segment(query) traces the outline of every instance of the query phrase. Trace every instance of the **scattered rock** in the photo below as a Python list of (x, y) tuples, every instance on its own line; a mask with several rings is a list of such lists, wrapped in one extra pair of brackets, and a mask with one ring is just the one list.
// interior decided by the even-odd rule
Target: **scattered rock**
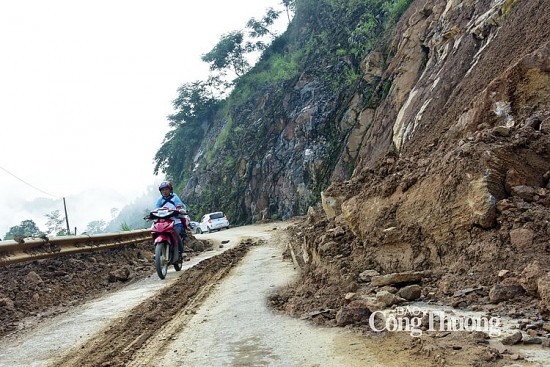
[(113, 282), (120, 281), (124, 282), (130, 279), (130, 271), (128, 267), (124, 267), (119, 269), (114, 270), (109, 273), (109, 282)]
[(468, 196), (467, 200), (471, 210), (472, 223), (486, 229), (494, 228), (496, 224), (497, 213), (496, 204), (496, 200), (489, 189), (487, 180), (483, 177), (479, 179), (471, 181), (468, 186)]
[(427, 276), (431, 275), (431, 271), (418, 271), (416, 272), (412, 271), (410, 272), (395, 273), (377, 276), (373, 276), (371, 279), (371, 285), (376, 286), (381, 286), (394, 284), (405, 283), (411, 283), (420, 281)]
[(0, 310), (7, 311), (5, 312), (10, 312), (15, 310), (14, 302), (11, 299), (7, 298), (0, 298)]
[(397, 294), (400, 297), (406, 300), (410, 301), (418, 299), (421, 295), (422, 289), (419, 285), (410, 285), (400, 289)]
[(455, 297), (462, 297), (476, 291), (481, 290), (484, 288), (482, 287), (472, 287), (464, 289), (455, 292), (453, 295)]
[(534, 236), (534, 232), (532, 230), (525, 228), (520, 228), (518, 229), (514, 229), (510, 231), (510, 240), (513, 246), (517, 249), (527, 249), (531, 247), (533, 243)]
[(329, 241), (322, 243), (319, 247), (318, 251), (319, 255), (324, 256), (330, 256), (330, 257), (338, 255), (340, 251), (340, 247), (341, 247), (339, 243), (335, 241)]
[(67, 264), (71, 267), (75, 269), (83, 270), (88, 269), (88, 265), (83, 261), (77, 259), (71, 258), (67, 260)]
[(489, 299), (491, 303), (498, 303), (504, 301), (510, 300), (524, 293), (523, 288), (518, 284), (512, 284), (508, 285), (501, 283), (495, 284), (492, 288), (489, 293)]
[(480, 331), (473, 331), (471, 335), (472, 338), (476, 343), (480, 344), (484, 344), (488, 343), (488, 339), (490, 339), (490, 337), (487, 333)]
[(523, 339), (523, 344), (529, 345), (532, 344), (542, 344), (542, 339), (538, 337), (529, 337), (531, 338)]
[(517, 332), (502, 339), (502, 341), (501, 341), (503, 345), (514, 345), (518, 343), (522, 340), (523, 337), (521, 331), (517, 331)]
[(499, 354), (504, 354), (508, 352), (508, 348), (501, 342), (496, 342), (494, 346), (494, 347)]
[(525, 182), (525, 177), (520, 175), (515, 169), (510, 169), (506, 172), (505, 183), (505, 188), (506, 192), (510, 195), (512, 194), (512, 188), (518, 186), (525, 185), (526, 181)]
[(364, 325), (368, 324), (371, 311), (364, 300), (355, 300), (342, 307), (336, 314), (336, 322), (337, 326), (355, 325), (364, 324)]
[(395, 294), (399, 291), (398, 290), (396, 287), (391, 286), (387, 285), (389, 286), (384, 286), (378, 289), (378, 291), (386, 291), (390, 293)]
[(493, 132), (497, 135), (504, 137), (506, 137), (510, 136), (510, 129), (509, 127), (501, 126), (497, 126), (493, 128)]
[(521, 186), (513, 186), (511, 192), (513, 196), (515, 196), (519, 197), (528, 202), (532, 202), (534, 197), (536, 193), (536, 190), (532, 187), (524, 185), (519, 185)]
[(322, 207), (328, 219), (333, 218), (342, 213), (341, 207), (342, 203), (342, 197), (335, 197), (327, 196), (322, 190), (321, 195), (321, 199)]
[(364, 282), (370, 282), (372, 277), (375, 276), (379, 276), (380, 274), (376, 270), (368, 269), (370, 270), (365, 270), (365, 271), (359, 274), (359, 281)]
[(352, 292), (348, 292), (350, 293), (346, 293), (346, 296), (345, 294), (344, 298), (347, 302), (351, 301), (355, 299), (356, 293)]
[(535, 261), (526, 266), (520, 275), (518, 282), (525, 290), (528, 294), (533, 295), (537, 295), (537, 290), (538, 288), (537, 283), (538, 279), (542, 277), (546, 272), (538, 261)]
[(501, 213), (516, 207), (515, 206), (514, 204), (511, 200), (507, 199), (501, 199), (503, 200), (499, 200), (496, 205), (497, 211)]
[(404, 302), (405, 301), (404, 299), (393, 294), (387, 291), (378, 291), (376, 295), (376, 299), (378, 303), (384, 305), (384, 307), (387, 307)]
[(27, 281), (34, 284), (38, 284), (43, 283), (43, 281), (41, 277), (35, 272), (33, 271), (31, 271), (27, 274), (26, 279)]

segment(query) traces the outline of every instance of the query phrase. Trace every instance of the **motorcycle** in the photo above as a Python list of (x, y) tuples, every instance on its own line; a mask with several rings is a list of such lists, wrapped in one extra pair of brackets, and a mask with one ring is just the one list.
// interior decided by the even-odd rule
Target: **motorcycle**
[(153, 220), (151, 231), (155, 248), (155, 268), (160, 279), (165, 279), (169, 265), (173, 265), (176, 271), (182, 270), (182, 260), (179, 258), (177, 234), (174, 229), (174, 223), (173, 219), (180, 215), (179, 209), (159, 208), (152, 211), (144, 219), (149, 220)]

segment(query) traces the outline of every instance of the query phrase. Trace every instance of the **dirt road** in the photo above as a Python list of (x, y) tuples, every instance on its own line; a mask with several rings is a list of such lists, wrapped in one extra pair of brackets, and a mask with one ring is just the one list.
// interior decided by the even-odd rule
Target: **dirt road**
[(378, 366), (385, 365), (376, 359), (363, 338), (346, 330), (314, 327), (303, 321), (276, 314), (267, 307), (267, 297), (271, 291), (292, 281), (296, 274), (292, 264), (282, 259), (282, 250), (285, 243), (283, 231), (275, 229), (281, 225), (266, 224), (234, 228), (224, 231), (196, 236), (213, 240), (215, 249), (191, 260), (182, 272), (170, 272), (165, 282), (153, 276), (41, 322), (0, 340), (0, 366), (157, 366), (161, 365), (212, 366)]
[[(168, 365), (183, 366), (373, 366), (471, 366), (475, 365), (510, 366), (546, 366), (547, 357), (537, 348), (509, 349), (518, 355), (528, 356), (530, 361), (495, 358), (491, 350), (477, 344), (469, 333), (435, 333), (418, 338), (407, 337), (404, 333), (371, 333), (363, 335), (345, 328), (318, 327), (307, 321), (278, 314), (268, 305), (269, 295), (279, 292), (299, 278), (291, 261), (283, 259), (282, 253), (288, 241), (288, 232), (282, 229), (292, 223), (272, 223), (239, 227), (196, 237), (213, 243), (213, 250), (204, 252), (188, 261), (181, 272), (170, 271), (165, 280), (160, 280), (148, 264), (149, 276), (131, 281), (126, 285), (117, 285), (101, 296), (80, 304), (74, 303), (63, 306), (68, 298), (59, 291), (61, 308), (52, 313), (40, 300), (56, 287), (81, 287), (97, 274), (89, 269), (84, 277), (75, 282), (82, 269), (69, 274), (56, 271), (47, 279), (48, 269), (57, 266), (49, 261), (5, 269), (17, 279), (19, 290), (36, 302), (36, 315), (17, 323), (16, 331), (0, 336), (0, 367), (34, 366), (38, 367), (115, 366), (151, 367)], [(98, 260), (119, 259), (106, 267), (120, 267), (131, 262), (131, 252), (141, 252), (140, 260), (150, 246), (146, 244), (141, 248), (130, 249), (123, 257), (121, 252), (64, 258), (58, 262), (77, 264), (93, 264), (96, 271), (102, 264)], [(0, 297), (0, 311), (5, 312), (9, 299)], [(28, 281), (37, 277), (43, 278), (43, 282), (34, 287)], [(103, 281), (98, 277), (93, 282), (94, 288)], [(35, 269), (37, 273), (30, 277), (29, 269)]]
[(357, 359), (357, 351), (350, 353), (350, 348), (362, 343), (356, 335), (332, 329), (321, 329), (315, 328), (302, 321), (275, 314), (267, 307), (266, 302), (268, 295), (274, 288), (284, 286), (293, 280), (295, 273), (291, 263), (281, 261), (281, 249), (275, 241), (269, 241), (252, 248), (243, 260), (222, 283), (218, 284), (203, 305), (191, 319), (188, 325), (181, 334), (169, 342), (163, 353), (155, 356), (153, 348), (149, 356), (154, 356), (148, 365), (207, 366), (365, 366), (367, 357), (366, 349), (361, 357)]

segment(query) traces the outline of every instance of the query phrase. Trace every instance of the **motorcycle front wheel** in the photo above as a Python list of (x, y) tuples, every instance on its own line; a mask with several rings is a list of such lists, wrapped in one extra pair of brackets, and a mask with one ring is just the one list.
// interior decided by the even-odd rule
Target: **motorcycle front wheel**
[(157, 273), (160, 279), (164, 279), (167, 273), (169, 262), (169, 244), (166, 242), (161, 242), (156, 244), (155, 251), (155, 265)]

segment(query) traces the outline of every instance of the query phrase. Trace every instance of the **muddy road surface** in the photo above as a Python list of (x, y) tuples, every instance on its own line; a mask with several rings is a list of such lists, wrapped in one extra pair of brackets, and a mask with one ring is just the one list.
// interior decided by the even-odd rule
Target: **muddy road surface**
[(239, 227), (210, 234), (196, 235), (214, 243), (214, 249), (191, 259), (181, 272), (171, 271), (165, 280), (160, 280), (155, 274), (80, 305), (70, 307), (54, 316), (35, 322), (23, 320), (29, 324), (0, 339), (0, 366), (158, 366), (165, 365), (188, 366), (396, 366), (403, 365), (395, 351), (377, 349), (373, 341), (344, 329), (314, 327), (305, 321), (278, 314), (269, 308), (267, 298), (275, 289), (288, 285), (295, 279), (297, 272), (292, 263), (282, 258), (285, 243), (284, 223), (259, 225)]

